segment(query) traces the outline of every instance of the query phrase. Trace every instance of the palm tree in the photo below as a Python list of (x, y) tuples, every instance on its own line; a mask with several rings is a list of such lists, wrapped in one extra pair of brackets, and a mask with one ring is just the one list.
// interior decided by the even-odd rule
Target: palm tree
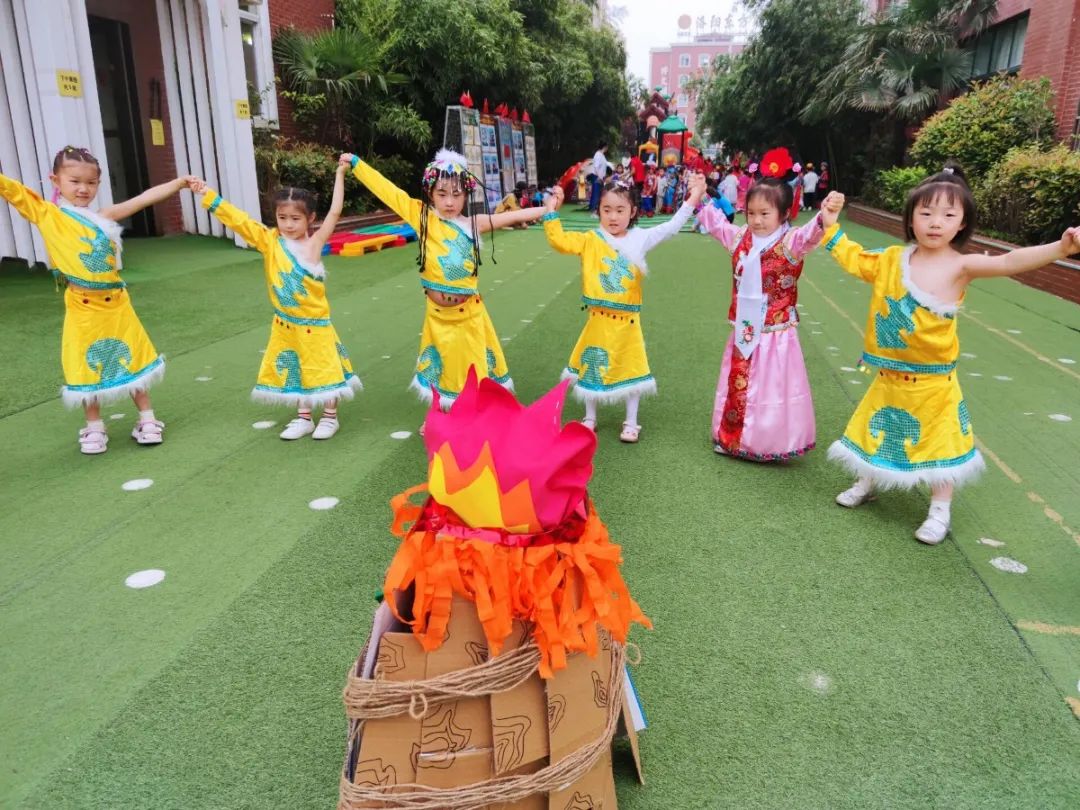
[(998, 0), (911, 0), (907, 4), (895, 3), (883, 15), (861, 27), (845, 52), (844, 58), (821, 84), (802, 112), (803, 122), (814, 123), (848, 109), (882, 113), (901, 122), (915, 123), (946, 104), (947, 100), (967, 84), (971, 73), (972, 51), (960, 43), (962, 39), (982, 33), (992, 24), (997, 12)]

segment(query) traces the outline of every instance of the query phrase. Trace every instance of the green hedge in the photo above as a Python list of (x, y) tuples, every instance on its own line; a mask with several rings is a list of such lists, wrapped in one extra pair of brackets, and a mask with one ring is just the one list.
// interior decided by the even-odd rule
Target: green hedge
[(1054, 134), (1053, 93), (1048, 79), (1024, 80), (1005, 74), (984, 83), (976, 83), (969, 92), (953, 100), (948, 107), (928, 119), (919, 132), (909, 152), (915, 163), (939, 171), (949, 159), (959, 161), (968, 177), (979, 177), (987, 173), (1011, 149), (1040, 141), (1050, 147)]
[(1057, 240), (1065, 229), (1080, 223), (1080, 154), (1061, 144), (1045, 152), (1037, 145), (1011, 150), (976, 187), (976, 197), (980, 218), (980, 227), (1000, 232), (1012, 241), (1024, 244), (1036, 244)]
[[(271, 201), (275, 191), (284, 186), (293, 186), (313, 191), (317, 195), (320, 219), (328, 208), (333, 188), (339, 151), (325, 145), (291, 140), (280, 136), (262, 137), (256, 144), (255, 155), (263, 218), (268, 222), (274, 221)], [(418, 174), (410, 162), (396, 156), (382, 157), (373, 156), (369, 159), (372, 164), (398, 186), (414, 193), (418, 180)], [(384, 207), (349, 174), (346, 178), (344, 209), (345, 215), (362, 213)]]
[(866, 198), (869, 203), (895, 213), (902, 213), (908, 192), (930, 175), (921, 165), (911, 167), (895, 167), (877, 172), (867, 191)]

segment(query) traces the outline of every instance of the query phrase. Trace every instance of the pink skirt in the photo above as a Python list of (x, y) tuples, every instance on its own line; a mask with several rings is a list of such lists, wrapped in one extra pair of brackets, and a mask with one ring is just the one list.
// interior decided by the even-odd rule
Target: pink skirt
[[(816, 432), (813, 406), (808, 378), (796, 328), (792, 327), (780, 331), (764, 333), (756, 349), (747, 362), (734, 349), (733, 335), (728, 338), (716, 391), (712, 425), (712, 437), (718, 452), (758, 461), (778, 461), (803, 455), (815, 446)], [(734, 366), (736, 377), (731, 380)]]

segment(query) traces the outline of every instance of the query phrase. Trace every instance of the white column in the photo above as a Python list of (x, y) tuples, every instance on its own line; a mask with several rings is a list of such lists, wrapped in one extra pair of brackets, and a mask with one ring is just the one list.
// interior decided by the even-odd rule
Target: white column
[[(156, 0), (156, 10), (161, 44), (165, 78), (165, 92), (175, 164), (178, 175), (195, 174), (189, 167), (188, 150), (177, 72), (177, 54), (174, 42), (171, 10), (169, 0)], [(181, 193), (179, 197), (181, 205), (184, 231), (190, 233), (197, 233), (196, 214), (196, 206), (191, 194)]]

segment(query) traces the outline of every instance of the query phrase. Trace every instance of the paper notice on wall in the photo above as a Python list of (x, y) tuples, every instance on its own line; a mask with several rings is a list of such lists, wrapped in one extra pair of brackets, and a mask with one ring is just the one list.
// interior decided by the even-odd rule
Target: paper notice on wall
[(65, 97), (78, 98), (82, 97), (81, 76), (78, 71), (61, 69), (56, 71), (57, 82), (59, 94)]
[(163, 123), (160, 119), (150, 119), (151, 137), (151, 141), (153, 146), (165, 146), (165, 137)]

